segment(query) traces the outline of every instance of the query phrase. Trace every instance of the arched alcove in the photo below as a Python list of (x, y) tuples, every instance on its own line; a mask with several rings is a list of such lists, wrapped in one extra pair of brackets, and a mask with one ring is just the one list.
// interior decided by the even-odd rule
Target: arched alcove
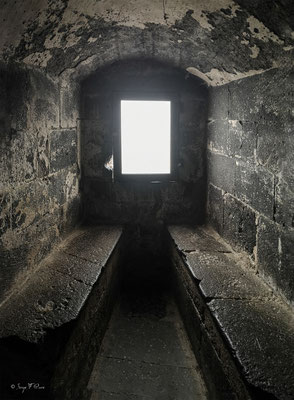
[[(203, 222), (205, 213), (206, 189), (206, 128), (208, 95), (206, 86), (201, 80), (174, 66), (150, 59), (131, 59), (117, 62), (99, 69), (81, 83), (80, 126), (81, 160), (81, 181), (83, 209), (87, 220), (117, 223), (151, 221), (175, 223), (186, 222)], [(116, 129), (119, 117), (115, 110), (115, 96), (119, 93), (126, 95), (129, 91), (143, 98), (150, 95), (160, 96), (167, 93), (173, 96), (175, 104), (173, 111), (177, 117), (173, 118), (174, 154), (175, 174), (163, 180), (145, 179), (138, 177), (135, 181), (130, 179), (120, 180), (105, 165), (112, 156), (117, 138)]]

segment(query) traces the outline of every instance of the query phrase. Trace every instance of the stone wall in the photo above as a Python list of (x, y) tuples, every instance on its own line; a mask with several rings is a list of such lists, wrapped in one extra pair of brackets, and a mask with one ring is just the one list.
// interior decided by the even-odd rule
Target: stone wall
[(229, 241), (236, 249), (248, 252), (261, 275), (290, 302), (294, 302), (294, 203), (293, 199), (294, 181), (294, 94), (293, 90), (294, 70), (285, 69), (281, 70), (273, 70), (260, 75), (231, 83), (211, 90), (208, 129), (208, 184), (209, 199), (208, 203), (210, 220), (221, 235)]
[(31, 70), (13, 68), (2, 65), (0, 69), (0, 231), (0, 258), (1, 270), (0, 299), (8, 291), (25, 279), (27, 272), (32, 270), (58, 240), (59, 236), (75, 223), (79, 203), (77, 172), (77, 139), (76, 122), (66, 110), (68, 99), (63, 100), (61, 94), (72, 92), (65, 83), (61, 91), (59, 81)]
[[(116, 63), (109, 67), (99, 71), (84, 82), (82, 88), (82, 104), (80, 125), (81, 143), (81, 157), (83, 209), (87, 220), (102, 221), (106, 223), (141, 223), (145, 225), (167, 222), (190, 222), (203, 220), (206, 200), (205, 193), (206, 183), (205, 164), (206, 152), (205, 134), (207, 114), (207, 89), (198, 78), (190, 76), (185, 72), (157, 63), (145, 60)], [(178, 122), (176, 126), (178, 165), (177, 163), (176, 179), (154, 184), (147, 181), (133, 181), (123, 182), (112, 178), (112, 171), (107, 170), (104, 165), (112, 155), (113, 149), (113, 132), (114, 126), (113, 99), (114, 93), (133, 90), (148, 94), (151, 90), (158, 92), (174, 92), (178, 98)]]

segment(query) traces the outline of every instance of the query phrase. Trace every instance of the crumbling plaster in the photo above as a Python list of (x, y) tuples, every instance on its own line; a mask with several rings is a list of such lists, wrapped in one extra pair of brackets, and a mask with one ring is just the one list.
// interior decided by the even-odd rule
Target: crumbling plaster
[[(293, 25), (290, 18), (285, 18), (285, 7), (291, 16), (291, 3), (284, 0), (275, 1), (275, 6), (257, 7), (256, 3), (268, 3), (261, 0), (249, 5), (241, 1), (221, 0), (217, 1), (191, 0), (156, 0), (148, 3), (142, 0), (125, 2), (114, 0), (88, 1), (66, 0), (27, 0), (15, 2), (16, 7), (12, 7), (9, 1), (1, 1), (0, 55), (5, 62), (17, 61), (35, 67), (43, 68), (50, 73), (58, 75), (64, 72), (73, 72), (84, 76), (98, 67), (107, 63), (131, 57), (146, 57), (168, 62), (202, 78), (210, 85), (215, 86), (256, 74), (290, 63), (294, 42)], [(267, 18), (271, 24), (266, 24)]]

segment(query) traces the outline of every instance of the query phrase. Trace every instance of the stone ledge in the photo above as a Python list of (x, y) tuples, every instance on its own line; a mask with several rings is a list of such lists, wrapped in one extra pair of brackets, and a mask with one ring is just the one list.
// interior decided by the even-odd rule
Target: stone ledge
[(289, 400), (294, 398), (294, 378), (293, 374), (294, 366), (294, 317), (290, 310), (270, 289), (253, 271), (248, 270), (241, 264), (237, 254), (232, 252), (229, 247), (215, 239), (206, 228), (192, 228), (180, 226), (171, 226), (169, 231), (183, 262), (200, 293), (206, 306), (206, 317), (201, 310), (199, 314), (203, 324), (209, 331), (207, 313), (211, 314), (213, 320), (225, 341), (228, 349), (249, 386), (262, 391), (264, 395), (272, 395), (281, 400)]
[(77, 318), (94, 285), (98, 280), (101, 273), (120, 238), (122, 231), (121, 227), (107, 226), (80, 228), (76, 230), (43, 261), (41, 266), (27, 282), (20, 292), (11, 297), (0, 309), (0, 318), (2, 322), (0, 329), (0, 337), (16, 336), (28, 342), (37, 343), (43, 339), (48, 328), (57, 328)]

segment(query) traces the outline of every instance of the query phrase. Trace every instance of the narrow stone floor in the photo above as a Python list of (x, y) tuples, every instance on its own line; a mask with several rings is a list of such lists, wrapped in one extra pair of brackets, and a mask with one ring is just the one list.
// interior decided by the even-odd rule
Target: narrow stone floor
[(173, 299), (167, 292), (137, 290), (127, 294), (122, 294), (115, 308), (89, 381), (88, 388), (91, 392), (91, 400), (178, 400), (207, 399), (206, 388), (200, 370), (193, 353), (180, 316)]

